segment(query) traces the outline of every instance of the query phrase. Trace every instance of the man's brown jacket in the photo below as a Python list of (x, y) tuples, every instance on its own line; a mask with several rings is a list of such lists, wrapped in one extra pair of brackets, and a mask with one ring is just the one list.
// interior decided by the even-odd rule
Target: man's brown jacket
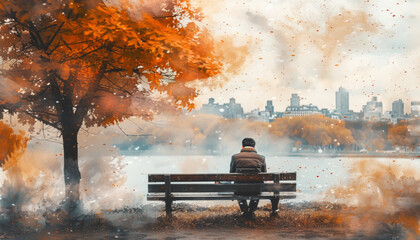
[(250, 172), (267, 172), (265, 158), (264, 156), (257, 154), (255, 148), (249, 147), (245, 147), (243, 148), (242, 148), (240, 153), (233, 155), (232, 158), (230, 166), (230, 173), (237, 173), (243, 172), (241, 173)]

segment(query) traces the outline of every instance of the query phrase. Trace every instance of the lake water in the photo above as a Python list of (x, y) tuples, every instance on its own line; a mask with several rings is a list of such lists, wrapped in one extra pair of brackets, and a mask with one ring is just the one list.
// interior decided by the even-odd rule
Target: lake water
[[(362, 158), (331, 157), (313, 157), (315, 158), (303, 157), (266, 156), (266, 160), (268, 172), (297, 172), (297, 188), (299, 192), (295, 201), (306, 201), (319, 200), (322, 193), (326, 192), (331, 187), (339, 185), (345, 185), (352, 176), (349, 174), (349, 170), (355, 162), (362, 160)], [(125, 171), (127, 175), (126, 187), (135, 189), (145, 196), (147, 193), (147, 175), (159, 173), (227, 173), (229, 170), (230, 156), (126, 156), (123, 163), (127, 164)], [(380, 162), (390, 166), (398, 166), (411, 165), (420, 171), (420, 161), (414, 158), (410, 159), (406, 158), (372, 158), (367, 160), (375, 164)]]
[[(87, 176), (88, 181), (92, 181), (92, 184), (82, 190), (82, 199), (87, 209), (119, 208), (125, 206), (138, 206), (142, 204), (159, 203), (146, 201), (148, 178), (148, 174), (205, 173), (228, 173), (230, 165), (231, 156), (200, 155), (202, 156), (138, 155), (140, 156), (122, 156), (122, 160), (119, 165), (126, 181), (121, 181), (114, 185), (113, 172), (116, 168), (97, 168), (96, 164), (103, 164), (104, 162), (95, 162), (87, 161), (90, 165), (81, 165), (83, 176)], [(358, 176), (353, 176), (348, 172), (356, 162), (362, 160), (371, 161), (373, 165), (383, 163), (387, 167), (405, 167), (420, 173), (420, 158), (370, 158), (324, 157), (308, 157), (266, 156), (268, 172), (297, 172), (297, 198), (292, 200), (284, 200), (293, 202), (322, 200), (322, 194), (332, 187), (342, 185), (346, 185), (349, 180)], [(39, 175), (40, 184), (49, 185), (41, 188), (30, 188), (29, 191), (42, 191), (38, 194), (29, 195), (25, 202), (30, 210), (34, 202), (36, 206), (40, 199), (51, 200), (57, 204), (64, 197), (62, 175), (55, 167), (54, 178), (44, 179), (49, 181), (43, 183), (43, 177)], [(231, 201), (199, 201), (190, 203), (201, 205), (235, 204)], [(6, 174), (0, 174), (0, 188), (5, 178)], [(20, 187), (11, 192), (13, 197), (14, 191), (20, 191)], [(55, 181), (50, 183), (51, 179)]]

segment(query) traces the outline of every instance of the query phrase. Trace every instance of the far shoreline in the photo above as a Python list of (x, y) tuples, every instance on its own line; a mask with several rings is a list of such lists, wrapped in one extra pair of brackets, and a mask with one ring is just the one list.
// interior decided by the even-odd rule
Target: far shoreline
[[(389, 153), (390, 152), (385, 153), (381, 152), (375, 153), (349, 153), (344, 152), (342, 153), (294, 153), (264, 154), (262, 155), (273, 157), (271, 156), (286, 157), (302, 157), (309, 158), (307, 157), (316, 158), (341, 158), (339, 157), (348, 158), (405, 158), (420, 159), (420, 152), (408, 153), (399, 153), (395, 152)], [(189, 156), (187, 157), (196, 156), (227, 156), (229, 155), (215, 154), (210, 154), (206, 153), (202, 154), (194, 153), (163, 153), (159, 154), (148, 152), (124, 151), (119, 151), (119, 156), (126, 156), (130, 157), (137, 156)]]
[(288, 154), (282, 155), (280, 156), (301, 157), (318, 157), (316, 158), (324, 157), (339, 158), (337, 157), (354, 158), (415, 158), (420, 159), (420, 153), (370, 153), (366, 154), (360, 153), (322, 153), (318, 154), (314, 153), (290, 153)]

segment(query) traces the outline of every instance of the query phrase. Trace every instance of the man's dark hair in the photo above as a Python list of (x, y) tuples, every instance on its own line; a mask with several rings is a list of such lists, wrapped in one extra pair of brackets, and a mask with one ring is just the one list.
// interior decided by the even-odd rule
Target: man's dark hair
[(255, 143), (256, 144), (254, 140), (255, 139), (249, 138), (244, 138), (242, 141), (242, 146), (244, 147), (248, 146), (253, 147), (255, 147)]

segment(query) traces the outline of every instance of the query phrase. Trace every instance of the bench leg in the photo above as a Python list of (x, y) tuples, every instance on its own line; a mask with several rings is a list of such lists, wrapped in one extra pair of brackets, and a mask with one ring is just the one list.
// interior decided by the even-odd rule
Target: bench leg
[(165, 208), (166, 216), (167, 218), (171, 218), (172, 216), (172, 201), (170, 200), (166, 201), (165, 202)]
[(258, 206), (259, 200), (260, 199), (252, 199), (254, 200), (250, 200), (249, 207), (248, 211), (249, 210), (251, 212), (252, 212), (256, 211)]
[(247, 212), (248, 210), (248, 205), (246, 200), (238, 200), (238, 202), (240, 209), (241, 212)]
[(270, 214), (275, 215), (277, 214), (277, 213), (279, 201), (280, 199), (277, 197), (275, 197), (271, 199), (272, 209), (272, 213)]

